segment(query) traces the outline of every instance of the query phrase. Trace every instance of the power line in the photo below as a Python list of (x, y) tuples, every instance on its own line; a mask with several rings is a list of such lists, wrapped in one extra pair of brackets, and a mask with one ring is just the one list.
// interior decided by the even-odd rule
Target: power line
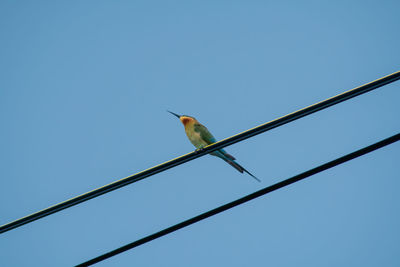
[(207, 154), (214, 151), (241, 141), (285, 124), (326, 108), (360, 95), (400, 79), (400, 71), (389, 75), (350, 90), (292, 113), (243, 132), (210, 145), (199, 151), (195, 151), (155, 166), (138, 173), (116, 181), (52, 206), (21, 218), (1, 226), (0, 227), (0, 234), (15, 228), (75, 205), (135, 182), (184, 163)]
[(75, 266), (78, 267), (89, 266), (141, 245), (183, 228), (190, 225), (227, 210), (259, 197), (291, 184), (295, 183), (308, 177), (336, 166), (388, 145), (400, 140), (400, 133), (397, 134), (378, 142), (331, 161), (292, 177), (260, 190), (236, 200), (199, 215), (150, 235), (123, 246), (114, 250)]

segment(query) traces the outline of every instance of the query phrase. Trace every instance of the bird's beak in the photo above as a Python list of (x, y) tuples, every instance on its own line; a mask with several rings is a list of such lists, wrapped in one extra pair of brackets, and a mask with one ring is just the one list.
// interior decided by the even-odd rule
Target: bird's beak
[(175, 116), (179, 119), (181, 116), (173, 112), (167, 110), (167, 112), (168, 112)]

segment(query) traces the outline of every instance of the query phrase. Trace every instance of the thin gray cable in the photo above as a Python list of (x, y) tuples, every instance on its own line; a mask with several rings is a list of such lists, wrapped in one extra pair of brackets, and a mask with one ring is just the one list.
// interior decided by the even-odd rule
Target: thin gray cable
[(195, 151), (184, 155), (135, 174), (80, 195), (49, 207), (6, 224), (0, 226), (0, 233), (3, 233), (62, 210), (122, 187), (161, 172), (207, 154), (214, 151), (241, 141), (280, 126), (303, 117), (350, 99), (357, 96), (368, 92), (400, 79), (400, 71), (399, 71), (345, 92), (292, 113), (243, 132), (215, 143), (206, 147), (200, 151)]
[(397, 134), (371, 145), (358, 150), (336, 159), (314, 168), (292, 177), (262, 189), (253, 193), (231, 202), (204, 213), (172, 226), (150, 235), (111, 251), (92, 259), (78, 265), (75, 267), (80, 267), (92, 265), (121, 253), (139, 246), (149, 242), (200, 221), (247, 202), (254, 199), (284, 187), (331, 168), (371, 152), (400, 140), (400, 133)]

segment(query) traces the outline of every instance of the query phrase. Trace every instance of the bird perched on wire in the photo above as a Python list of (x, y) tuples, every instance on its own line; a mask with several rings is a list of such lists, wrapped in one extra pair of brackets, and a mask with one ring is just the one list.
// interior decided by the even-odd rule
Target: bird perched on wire
[[(180, 119), (180, 120), (184, 126), (186, 134), (191, 143), (198, 149), (201, 149), (206, 146), (216, 142), (216, 140), (212, 134), (208, 130), (205, 126), (200, 123), (193, 117), (186, 115), (179, 115), (173, 112), (167, 111), (170, 113)], [(261, 182), (260, 180), (235, 161), (236, 160), (233, 156), (229, 154), (223, 149), (219, 149), (209, 154), (216, 156), (222, 159), (228, 163), (241, 173), (245, 172), (251, 176), (258, 181)]]

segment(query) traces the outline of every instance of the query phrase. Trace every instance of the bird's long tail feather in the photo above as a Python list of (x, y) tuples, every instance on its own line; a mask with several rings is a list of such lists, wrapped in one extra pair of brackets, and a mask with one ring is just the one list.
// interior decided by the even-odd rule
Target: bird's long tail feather
[(256, 177), (248, 171), (246, 169), (236, 162), (232, 160), (223, 158), (223, 159), (233, 167), (238, 170), (238, 171), (242, 173), (245, 172), (251, 176), (252, 177), (259, 182), (261, 182), (261, 180)]
[(256, 177), (239, 164), (235, 161), (234, 162), (235, 158), (232, 155), (228, 154), (225, 150), (221, 149), (214, 152), (210, 153), (211, 155), (216, 156), (224, 160), (225, 161), (241, 173), (245, 172), (259, 182), (261, 182), (261, 180)]

